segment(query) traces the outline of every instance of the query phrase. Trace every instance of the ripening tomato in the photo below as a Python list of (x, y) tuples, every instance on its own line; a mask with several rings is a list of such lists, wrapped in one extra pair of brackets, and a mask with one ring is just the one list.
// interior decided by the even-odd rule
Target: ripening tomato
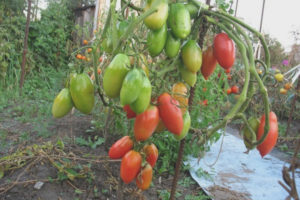
[(225, 70), (225, 73), (228, 74), (230, 73), (231, 69), (232, 68), (229, 68)]
[(179, 83), (175, 83), (172, 88), (172, 97), (179, 102), (180, 108), (183, 115), (186, 111), (188, 106), (188, 101), (187, 92), (188, 92), (187, 88), (184, 83), (180, 82)]
[(78, 59), (82, 59), (82, 55), (81, 54), (77, 54), (76, 57)]
[(230, 87), (228, 90), (227, 88), (227, 93), (228, 95), (232, 93), (232, 89)]
[(179, 102), (171, 97), (168, 93), (164, 93), (159, 96), (158, 101), (159, 114), (164, 124), (168, 130), (169, 131), (174, 134), (179, 135), (180, 135), (181, 132), (183, 128), (183, 120), (182, 113), (179, 107)]
[(128, 119), (135, 118), (136, 117), (136, 113), (133, 111), (132, 110), (129, 105), (130, 104), (128, 104), (124, 106), (123, 109), (126, 113)]
[(89, 53), (93, 52), (92, 51), (92, 48), (88, 48), (87, 51)]
[[(270, 112), (269, 115), (269, 124), (270, 128), (268, 133), (265, 139), (261, 144), (257, 146), (258, 151), (259, 151), (261, 156), (263, 157), (269, 153), (273, 148), (276, 145), (278, 136), (278, 126), (277, 117), (275, 113), (274, 112)], [(257, 133), (257, 138), (258, 140), (262, 137), (264, 133), (265, 121), (265, 116), (264, 114), (261, 118), (259, 127)]]
[(87, 40), (83, 40), (83, 44), (86, 45), (88, 44), (88, 41)]
[(287, 83), (284, 85), (284, 89), (288, 90), (292, 88), (292, 83)]
[(143, 168), (142, 169), (140, 173), (139, 173), (137, 177), (136, 182), (137, 187), (141, 189), (141, 190), (145, 190), (149, 188), (152, 181), (152, 173), (153, 175), (152, 171), (153, 171), (151, 166), (149, 164), (145, 164), (147, 165)]
[(213, 48), (214, 47), (210, 46), (202, 54), (202, 61), (201, 72), (206, 81), (209, 77), (214, 71), (216, 67), (217, 63), (217, 61), (213, 53)]
[(81, 60), (82, 58), (82, 60), (86, 60), (86, 56), (82, 56)]
[(169, 9), (167, 0), (163, 0), (159, 1), (160, 2), (155, 5), (151, 5), (156, 1), (152, 0), (148, 0), (146, 5), (145, 7), (145, 11), (149, 10), (151, 7), (155, 6), (156, 9), (157, 7), (157, 12), (155, 12), (144, 19), (144, 22), (147, 27), (153, 30), (157, 30), (161, 28), (166, 22), (168, 17), (168, 9)]
[(202, 62), (202, 53), (201, 49), (198, 44), (195, 40), (190, 40), (185, 43), (181, 50), (181, 56), (185, 67), (191, 72), (195, 73), (201, 68)]
[(130, 150), (130, 151), (126, 153), (121, 162), (120, 173), (121, 179), (127, 184), (129, 183), (136, 178), (137, 175), (140, 170), (142, 162), (142, 159), (141, 154), (133, 150)]
[(288, 91), (286, 89), (282, 88), (280, 90), (280, 94), (287, 94)]
[(231, 87), (231, 92), (235, 94), (239, 93), (239, 87), (235, 85)]
[(149, 145), (145, 145), (143, 148), (144, 153), (145, 152), (146, 157), (146, 161), (153, 167), (154, 167), (158, 158), (158, 150), (156, 146), (153, 143)]
[(144, 141), (146, 140), (152, 135), (156, 128), (159, 122), (159, 112), (157, 107), (155, 106), (149, 106), (147, 110), (142, 113), (138, 115), (137, 116), (134, 125), (134, 133), (136, 141)]
[(119, 159), (123, 157), (127, 152), (131, 150), (133, 146), (133, 142), (130, 138), (129, 136), (124, 136), (113, 144), (110, 149), (108, 154), (111, 159)]
[(231, 68), (234, 63), (235, 59), (235, 47), (233, 41), (230, 39), (226, 33), (220, 33), (216, 35), (214, 39), (214, 54), (218, 62), (222, 68), (227, 69)]

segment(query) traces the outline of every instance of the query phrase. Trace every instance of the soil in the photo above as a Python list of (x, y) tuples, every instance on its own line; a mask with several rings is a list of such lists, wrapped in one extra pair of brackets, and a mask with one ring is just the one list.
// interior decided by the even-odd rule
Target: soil
[[(87, 140), (89, 136), (92, 138), (96, 135), (103, 137), (102, 132), (94, 133), (96, 132), (85, 133), (91, 126), (91, 116), (82, 116), (70, 115), (61, 119), (55, 120), (50, 123), (49, 129), (53, 134), (48, 138), (38, 137), (33, 129), (32, 124), (28, 123), (22, 123), (12, 118), (10, 118), (2, 113), (0, 116), (0, 131), (6, 131), (8, 134), (4, 142), (8, 144), (7, 148), (0, 147), (0, 155), (10, 155), (18, 149), (23, 149), (34, 144), (42, 144), (49, 141), (55, 144), (58, 138), (62, 138), (65, 146), (63, 156), (70, 158), (77, 159), (75, 164), (84, 166), (90, 163), (91, 165), (89, 172), (92, 172), (91, 178), (76, 178), (72, 181), (68, 179), (62, 180), (58, 180), (58, 169), (53, 165), (48, 157), (38, 155), (33, 159), (27, 160), (26, 165), (20, 168), (6, 172), (4, 176), (0, 181), (0, 200), (27, 200), (31, 199), (48, 200), (57, 200), (92, 199), (102, 200), (126, 199), (131, 200), (142, 199), (155, 200), (160, 199), (160, 193), (166, 191), (170, 192), (173, 176), (168, 174), (162, 174), (160, 177), (154, 176), (153, 183), (149, 189), (145, 191), (138, 190), (134, 182), (127, 185), (120, 180), (119, 175), (120, 160), (108, 160), (108, 148), (116, 140), (109, 134), (105, 145), (101, 145), (94, 149), (84, 146), (77, 145), (74, 141), (76, 137), (83, 137)], [(183, 199), (187, 195), (198, 195), (202, 189), (194, 182), (187, 187), (179, 185), (177, 191), (182, 194), (179, 199)], [(26, 132), (30, 133), (30, 139), (20, 142), (20, 134)], [(51, 159), (61, 155), (53, 150), (48, 154)], [(41, 189), (35, 189), (34, 186), (39, 181), (43, 183)], [(179, 180), (189, 176), (189, 174), (181, 173)], [(98, 155), (92, 158), (91, 155)]]

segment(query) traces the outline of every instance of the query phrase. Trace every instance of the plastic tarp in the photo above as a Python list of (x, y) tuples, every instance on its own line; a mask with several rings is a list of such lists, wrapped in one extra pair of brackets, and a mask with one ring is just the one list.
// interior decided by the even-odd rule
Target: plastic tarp
[[(204, 155), (200, 160), (198, 164), (198, 158), (190, 157), (185, 164), (189, 164), (191, 166), (190, 173), (192, 177), (213, 199), (220, 200), (224, 199), (239, 200), (249, 199), (258, 200), (284, 200), (289, 194), (277, 183), (280, 179), (283, 183), (282, 176), (282, 169), (284, 165), (290, 166), (283, 161), (271, 155), (268, 155), (262, 158), (257, 150), (253, 150), (248, 154), (243, 153), (246, 149), (242, 140), (242, 139), (230, 134), (226, 133), (222, 142), (222, 137), (215, 143), (211, 146), (211, 150)], [(300, 176), (299, 171), (296, 174), (296, 183), (298, 191), (300, 191)], [(222, 143), (222, 149), (220, 149)]]

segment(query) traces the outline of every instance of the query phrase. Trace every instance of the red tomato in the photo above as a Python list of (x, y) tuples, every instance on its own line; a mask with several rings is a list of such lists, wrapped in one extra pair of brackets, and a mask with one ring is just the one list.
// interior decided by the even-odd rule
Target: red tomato
[(207, 88), (203, 88), (203, 92), (206, 92), (207, 90)]
[(222, 67), (225, 69), (231, 68), (234, 63), (235, 59), (235, 47), (233, 42), (228, 36), (226, 33), (220, 33), (216, 35), (214, 39), (214, 55), (216, 58), (221, 67)]
[(159, 96), (158, 101), (159, 114), (164, 124), (168, 130), (169, 131), (174, 134), (179, 136), (183, 128), (183, 121), (182, 112), (180, 108), (179, 107), (179, 102), (174, 99), (167, 93), (164, 93)]
[(152, 181), (152, 173), (153, 175), (152, 171), (153, 171), (151, 166), (148, 164), (146, 164), (146, 165), (141, 171), (138, 175), (136, 181), (136, 183), (137, 187), (143, 190), (145, 190), (149, 188)]
[(204, 102), (202, 102), (204, 106), (207, 106), (208, 104), (208, 100), (206, 99), (204, 100), (202, 101)]
[(202, 57), (202, 61), (201, 72), (206, 81), (209, 77), (214, 71), (216, 67), (217, 61), (213, 53), (213, 48), (211, 45), (207, 50), (203, 52)]
[(227, 88), (227, 93), (228, 95), (232, 93), (232, 89), (230, 87), (228, 90)]
[(78, 59), (82, 59), (82, 55), (81, 54), (77, 54), (76, 57)]
[(129, 105), (130, 104), (128, 104), (124, 106), (123, 109), (126, 113), (128, 119), (135, 118), (136, 117), (136, 113), (133, 111), (132, 110)]
[(122, 157), (120, 172), (121, 179), (127, 184), (131, 182), (137, 175), (140, 170), (142, 162), (142, 159), (141, 154), (133, 150), (132, 150), (128, 152), (127, 152), (123, 158)]
[(231, 92), (235, 94), (239, 93), (239, 87), (235, 85), (231, 87)]
[(152, 135), (156, 128), (159, 122), (159, 112), (157, 107), (155, 106), (149, 106), (144, 112), (138, 115), (137, 116), (134, 125), (134, 133), (136, 141), (144, 141), (146, 140)]
[[(270, 128), (268, 134), (264, 141), (259, 146), (258, 144), (257, 148), (261, 155), (263, 157), (269, 153), (273, 148), (276, 145), (278, 136), (278, 124), (276, 115), (274, 112), (270, 112), (269, 117), (269, 122)], [(264, 133), (265, 120), (265, 116), (264, 114), (261, 118), (259, 127), (257, 133), (257, 138), (258, 140), (262, 137)]]
[(225, 73), (228, 74), (230, 73), (231, 69), (232, 68), (229, 68), (225, 70)]
[(124, 136), (113, 144), (110, 149), (108, 154), (111, 159), (119, 159), (123, 157), (127, 152), (131, 150), (133, 146), (133, 142), (130, 138), (129, 136)]
[(145, 145), (143, 149), (144, 153), (145, 151), (146, 157), (146, 161), (153, 167), (154, 167), (158, 158), (158, 150), (156, 146), (153, 143), (149, 145)]

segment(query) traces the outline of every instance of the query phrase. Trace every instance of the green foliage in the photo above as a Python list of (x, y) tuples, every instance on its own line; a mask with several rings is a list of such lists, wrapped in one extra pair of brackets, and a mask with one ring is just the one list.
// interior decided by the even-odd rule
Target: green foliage
[(83, 137), (79, 137), (75, 138), (75, 143), (81, 146), (87, 146), (93, 149), (96, 149), (96, 147), (104, 143), (105, 141), (105, 139), (101, 137), (96, 136), (92, 139), (89, 135), (88, 140), (85, 140)]
[(66, 67), (68, 62), (68, 58), (70, 53), (70, 49), (72, 46), (71, 39), (71, 35), (73, 28), (72, 13), (67, 6), (65, 1), (58, 1), (49, 3), (47, 9), (41, 12), (41, 19), (37, 21), (31, 23), (30, 27), (29, 42), (29, 46), (32, 50), (34, 54), (34, 61), (38, 63), (39, 68), (44, 67), (53, 67), (57, 69)]

